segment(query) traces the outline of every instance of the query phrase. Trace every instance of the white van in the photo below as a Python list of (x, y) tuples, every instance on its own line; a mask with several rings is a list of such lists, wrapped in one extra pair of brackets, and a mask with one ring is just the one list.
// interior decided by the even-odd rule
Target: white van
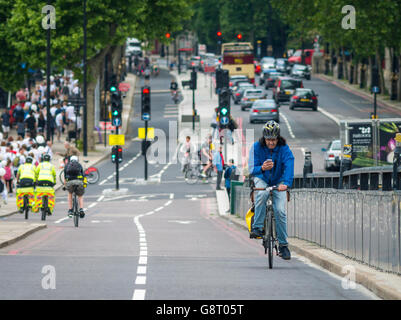
[(141, 42), (138, 39), (134, 38), (128, 38), (126, 44), (126, 56), (139, 55), (141, 58), (142, 56)]

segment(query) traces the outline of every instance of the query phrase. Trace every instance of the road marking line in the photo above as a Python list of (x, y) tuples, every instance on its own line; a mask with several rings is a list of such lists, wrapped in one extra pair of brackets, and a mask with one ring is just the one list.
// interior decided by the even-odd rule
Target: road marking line
[(140, 289), (136, 289), (134, 292), (132, 300), (145, 300), (145, 298), (146, 290)]
[(68, 217), (64, 217), (66, 218), (63, 218), (59, 220), (55, 221), (55, 225), (56, 224), (62, 223), (61, 222), (66, 220), (70, 218)]
[(138, 266), (137, 269), (137, 274), (146, 274), (147, 272), (147, 267), (145, 266)]
[(340, 126), (340, 120), (336, 117), (319, 106), (318, 109), (318, 111), (322, 113), (324, 115), (332, 120), (339, 126)]
[(164, 206), (167, 206), (171, 204), (173, 202), (170, 200), (167, 202), (166, 203)]
[(97, 202), (101, 202), (104, 198), (106, 196), (103, 195), (101, 196), (97, 199)]
[(146, 283), (146, 276), (137, 276), (136, 281), (135, 279), (135, 284), (138, 285), (145, 285)]
[(147, 257), (140, 257), (139, 260), (138, 264), (147, 264)]
[(172, 192), (170, 195), (170, 199), (173, 199), (174, 198), (174, 194)]
[(147, 256), (147, 249), (146, 251), (144, 250), (142, 251), (140, 251), (140, 256)]
[(290, 124), (287, 118), (284, 114), (281, 113), (281, 115), (284, 119), (284, 121), (285, 121), (289, 131), (290, 135), (294, 140), (295, 138), (295, 136), (293, 132)]
[(92, 208), (97, 205), (97, 202), (95, 202), (93, 203), (88, 206), (88, 208)]
[(156, 212), (157, 212), (163, 209), (165, 207), (161, 206), (163, 207), (160, 207), (154, 210)]

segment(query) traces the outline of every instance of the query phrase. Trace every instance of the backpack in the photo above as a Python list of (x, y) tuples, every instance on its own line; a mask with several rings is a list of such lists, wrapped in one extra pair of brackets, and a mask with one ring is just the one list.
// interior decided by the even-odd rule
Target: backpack
[(13, 167), (17, 168), (19, 165), (20, 161), (20, 157), (18, 156), (14, 158), (13, 163)]
[(66, 168), (66, 174), (71, 177), (76, 177), (80, 175), (82, 167), (81, 166), (78, 162), (74, 161), (73, 162), (69, 162)]

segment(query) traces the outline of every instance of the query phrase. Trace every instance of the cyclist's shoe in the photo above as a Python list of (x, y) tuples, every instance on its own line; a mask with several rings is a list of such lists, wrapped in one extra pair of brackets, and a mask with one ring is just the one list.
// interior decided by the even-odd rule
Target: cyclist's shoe
[(202, 172), (201, 175), (202, 178), (207, 178), (207, 175), (206, 174)]
[(291, 259), (291, 255), (289, 250), (288, 247), (289, 246), (283, 246), (279, 245), (279, 256), (285, 260), (289, 260)]
[(68, 212), (68, 217), (71, 218), (72, 218), (74, 213), (72, 209), (69, 209)]
[(84, 218), (85, 217), (85, 213), (83, 209), (81, 208), (79, 211), (80, 218)]
[(263, 230), (261, 229), (252, 229), (250, 234), (250, 238), (253, 239), (258, 239), (262, 238), (264, 234), (263, 235)]

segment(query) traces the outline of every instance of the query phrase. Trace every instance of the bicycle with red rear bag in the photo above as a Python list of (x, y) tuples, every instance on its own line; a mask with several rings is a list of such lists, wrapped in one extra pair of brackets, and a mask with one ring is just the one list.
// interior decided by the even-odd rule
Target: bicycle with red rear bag
[[(89, 166), (88, 168), (84, 169), (84, 177), (86, 177), (89, 184), (95, 184), (99, 181), (100, 177), (100, 174), (99, 169), (93, 166)], [(64, 185), (64, 181), (65, 179), (64, 174), (64, 170), (62, 170), (59, 175), (60, 182)], [(84, 160), (84, 163), (88, 163), (89, 162), (88, 160)]]

